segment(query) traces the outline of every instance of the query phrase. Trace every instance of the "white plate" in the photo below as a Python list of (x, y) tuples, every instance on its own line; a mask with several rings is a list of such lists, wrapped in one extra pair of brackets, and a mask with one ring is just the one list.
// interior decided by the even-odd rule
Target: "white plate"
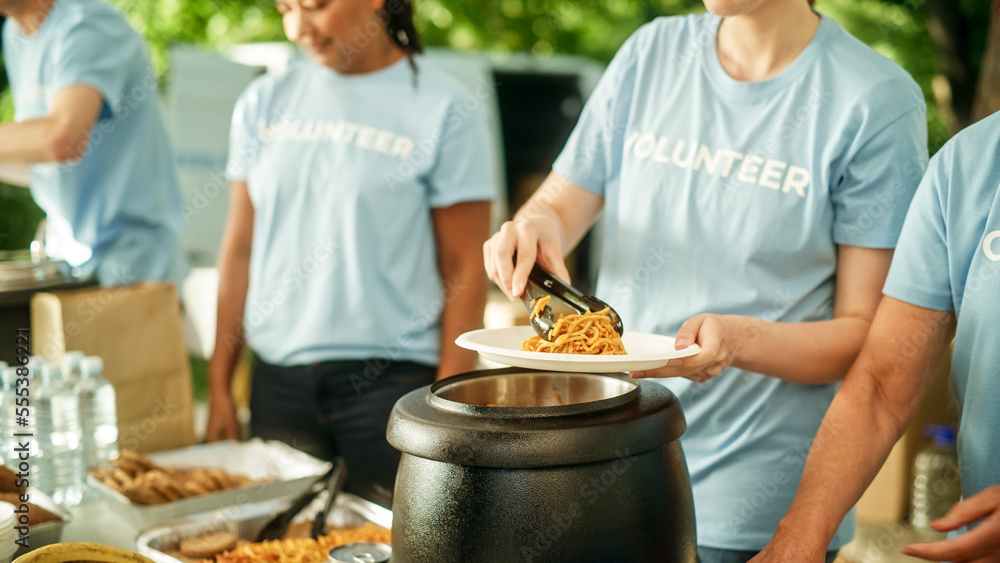
[(464, 348), (476, 351), (486, 359), (503, 364), (516, 367), (566, 372), (607, 373), (645, 370), (663, 367), (672, 359), (695, 355), (702, 349), (696, 344), (679, 351), (674, 349), (674, 337), (625, 331), (622, 340), (628, 355), (589, 355), (546, 353), (521, 350), (521, 343), (536, 334), (530, 326), (517, 326), (472, 331), (461, 335), (456, 340), (456, 344)]

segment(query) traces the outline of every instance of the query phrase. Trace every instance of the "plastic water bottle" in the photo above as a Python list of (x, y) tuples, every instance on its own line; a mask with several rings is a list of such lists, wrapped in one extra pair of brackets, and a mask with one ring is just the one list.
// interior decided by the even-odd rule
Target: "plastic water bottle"
[[(38, 434), (34, 409), (28, 407), (27, 416), (18, 416), (18, 409), (25, 409), (16, 404), (18, 398), (17, 393), (17, 379), (24, 378), (23, 372), (24, 366), (15, 366), (7, 367), (0, 375), (0, 424), (4, 429), (4, 449), (3, 456), (6, 465), (16, 472), (20, 472), (19, 466), (21, 461), (19, 449), (19, 443), (27, 444), (28, 460), (23, 460), (33, 467), (39, 452), (36, 438)], [(14, 436), (14, 434), (23, 434), (23, 436)], [(33, 366), (29, 362), (29, 370)]]
[(956, 448), (956, 432), (953, 426), (925, 425), (924, 434), (931, 439), (931, 443), (920, 451), (915, 458), (913, 493), (912, 500), (913, 507), (911, 523), (917, 533), (928, 539), (935, 539), (939, 533), (929, 526), (931, 522), (946, 515), (949, 509), (961, 499), (961, 487)]
[(32, 468), (32, 475), (36, 480), (33, 484), (48, 494), (61, 506), (74, 506), (82, 500), (84, 471), (82, 447), (82, 431), (80, 423), (79, 399), (66, 383), (61, 366), (49, 363), (43, 368), (41, 384), (36, 386), (31, 396), (37, 423), (36, 440), (38, 444), (39, 454)]
[(85, 467), (88, 468), (109, 461), (118, 456), (118, 428), (116, 410), (116, 395), (112, 384), (103, 378), (103, 362), (100, 357), (93, 356), (82, 359), (79, 379), (74, 390), (79, 398), (81, 422), (83, 434), (83, 446)]
[(62, 362), (63, 372), (68, 384), (72, 387), (76, 385), (81, 376), (82, 361), (84, 357), (83, 352), (77, 351), (68, 351), (63, 354)]

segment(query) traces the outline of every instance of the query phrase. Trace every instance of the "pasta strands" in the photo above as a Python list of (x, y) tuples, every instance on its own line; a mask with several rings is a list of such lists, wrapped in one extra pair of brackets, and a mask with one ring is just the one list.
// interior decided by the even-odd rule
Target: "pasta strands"
[[(617, 332), (609, 316), (609, 307), (600, 311), (569, 315), (561, 315), (554, 325), (551, 334), (553, 341), (545, 340), (538, 336), (534, 336), (523, 342), (520, 348), (525, 351), (596, 355), (623, 355), (627, 353)], [(552, 296), (546, 296), (533, 303), (532, 317), (538, 316)]]

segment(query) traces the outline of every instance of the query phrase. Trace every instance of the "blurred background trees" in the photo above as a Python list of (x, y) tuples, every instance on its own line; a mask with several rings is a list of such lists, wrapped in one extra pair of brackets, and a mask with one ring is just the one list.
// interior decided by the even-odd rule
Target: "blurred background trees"
[[(1000, 109), (1000, 36), (989, 0), (817, 0), (817, 10), (841, 22), (855, 36), (909, 71), (923, 90), (928, 104), (929, 148), (933, 153), (955, 133), (975, 120)], [(428, 46), (470, 50), (526, 51), (542, 58), (557, 53), (575, 53), (607, 62), (634, 29), (656, 17), (704, 10), (698, 0), (415, 0), (419, 27)], [(255, 41), (284, 41), (284, 34), (273, 0), (109, 0), (124, 12), (134, 27), (147, 38), (155, 67), (162, 76), (169, 73), (168, 47), (176, 43), (194, 43), (210, 48)], [(26, 225), (37, 223), (41, 213), (31, 205), (27, 190), (0, 185), (0, 248), (23, 248), (32, 234)], [(0, 121), (12, 119), (11, 98), (5, 93), (0, 99)], [(0, 76), (0, 90), (6, 87), (5, 76)]]

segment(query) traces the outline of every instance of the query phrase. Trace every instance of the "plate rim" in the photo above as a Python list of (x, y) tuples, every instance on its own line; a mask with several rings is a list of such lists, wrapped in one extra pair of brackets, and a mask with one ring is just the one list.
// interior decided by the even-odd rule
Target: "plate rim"
[[(476, 336), (495, 331), (512, 331), (533, 332), (530, 326), (522, 325), (504, 327), (484, 328), (463, 333), (456, 338), (455, 343), (463, 348), (475, 351), (490, 361), (512, 366), (533, 369), (542, 369), (559, 370), (559, 367), (579, 369), (578, 364), (586, 363), (593, 367), (588, 370), (592, 372), (596, 369), (607, 370), (610, 363), (616, 366), (637, 366), (611, 370), (614, 371), (628, 371), (652, 369), (665, 366), (670, 360), (694, 356), (702, 350), (696, 343), (685, 349), (667, 357), (647, 354), (641, 355), (593, 355), (535, 352), (510, 349), (474, 341)], [(625, 335), (634, 335), (640, 337), (651, 337), (673, 341), (675, 337), (653, 333), (646, 333), (626, 330)], [(544, 368), (524, 364), (547, 364)], [(527, 357), (521, 354), (532, 354)], [(516, 351), (517, 355), (509, 354)]]

